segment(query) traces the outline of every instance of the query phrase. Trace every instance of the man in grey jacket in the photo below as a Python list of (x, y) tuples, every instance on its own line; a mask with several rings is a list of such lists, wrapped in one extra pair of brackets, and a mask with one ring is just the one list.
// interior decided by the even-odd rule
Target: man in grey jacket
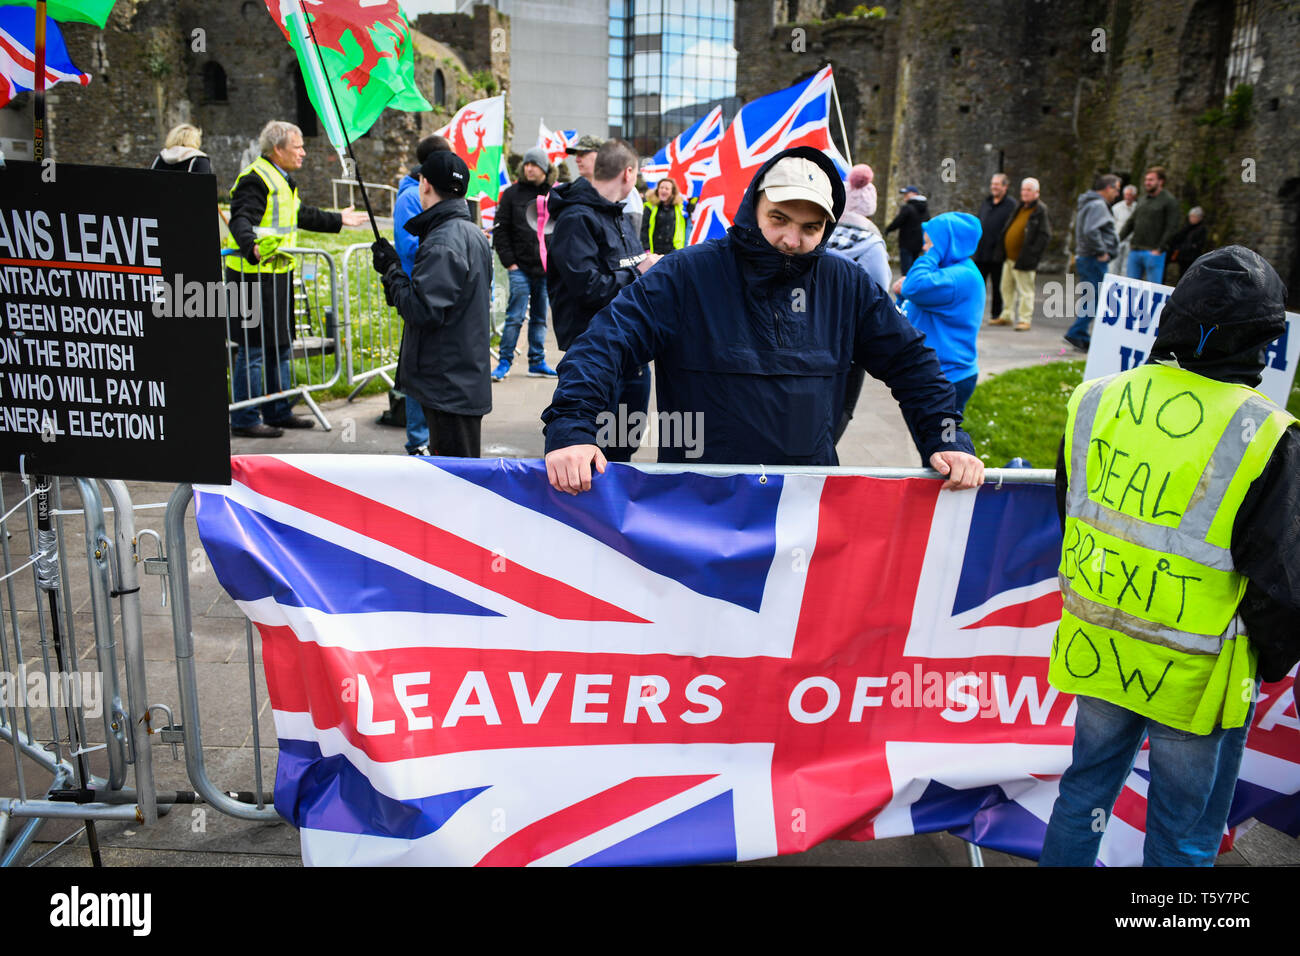
[(423, 211), (408, 221), (405, 228), (420, 239), (411, 275), (407, 276), (391, 243), (383, 238), (372, 244), (374, 268), (383, 276), (386, 297), (408, 323), (398, 366), (404, 389), (424, 408), (430, 431), (430, 450), (435, 456), (480, 457), (481, 418), (491, 410), (489, 324), (492, 253), (490, 243), (471, 218), (465, 198), (470, 174), (465, 162), (452, 152), (434, 152), (421, 165), (419, 191)]
[(1094, 181), (1093, 188), (1078, 197), (1075, 230), (1075, 271), (1080, 285), (1076, 295), (1077, 317), (1063, 338), (1076, 349), (1086, 352), (1090, 345), (1090, 325), (1094, 317), (1108, 263), (1117, 254), (1118, 242), (1113, 219), (1110, 213), (1110, 205), (1119, 196), (1120, 178), (1112, 174), (1103, 174)]

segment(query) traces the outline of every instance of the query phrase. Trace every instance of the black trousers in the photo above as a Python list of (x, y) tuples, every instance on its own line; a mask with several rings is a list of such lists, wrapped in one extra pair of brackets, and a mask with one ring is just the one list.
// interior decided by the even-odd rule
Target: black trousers
[(991, 316), (995, 318), (1001, 316), (1003, 311), (1003, 301), (1001, 293), (1001, 274), (1002, 268), (1000, 263), (986, 263), (976, 262), (977, 267), (986, 283), (992, 277), (992, 295)]
[(429, 428), (429, 447), (432, 455), (446, 457), (480, 458), (482, 416), (468, 416), (443, 412), (422, 405)]

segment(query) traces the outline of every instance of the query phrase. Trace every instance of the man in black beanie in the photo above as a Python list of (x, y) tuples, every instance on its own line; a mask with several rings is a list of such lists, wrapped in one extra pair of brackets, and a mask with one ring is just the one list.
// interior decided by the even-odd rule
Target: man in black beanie
[(1202, 257), (1188, 270), (1164, 307), (1150, 361), (1140, 368), (1082, 384), (1072, 396), (1057, 471), (1058, 503), (1065, 531), (1059, 580), (1065, 607), (1050, 653), (1049, 678), (1054, 687), (1077, 696), (1073, 762), (1062, 778), (1040, 861), (1044, 865), (1093, 865), (1109, 814), (1145, 738), (1150, 742), (1144, 865), (1213, 865), (1225, 828), (1253, 712), (1258, 679), (1279, 680), (1300, 658), (1300, 439), (1296, 419), (1253, 388), (1261, 381), (1266, 347), (1285, 331), (1285, 287), (1269, 263), (1247, 248), (1232, 245)]
[(491, 246), (470, 215), (465, 198), (470, 176), (466, 163), (452, 152), (434, 152), (426, 158), (420, 169), (419, 194), (423, 211), (409, 220), (404, 228), (420, 239), (411, 275), (406, 275), (394, 246), (384, 238), (372, 244), (374, 268), (382, 275), (387, 299), (407, 322), (399, 363), (399, 377), (406, 392), (417, 400), (425, 412), (430, 431), (430, 450), (435, 456), (480, 457), (481, 418), (492, 409), (489, 365)]

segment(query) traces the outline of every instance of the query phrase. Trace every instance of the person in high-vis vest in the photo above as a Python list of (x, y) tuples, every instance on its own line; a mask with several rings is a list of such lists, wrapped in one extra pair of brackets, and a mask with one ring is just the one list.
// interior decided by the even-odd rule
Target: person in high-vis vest
[(1063, 601), (1062, 619), (1049, 652), (1049, 681), (1060, 691), (1077, 695), (1072, 764), (1063, 776), (1040, 858), (1041, 865), (1094, 865), (1113, 806), (1146, 737), (1150, 741), (1144, 865), (1213, 865), (1225, 828), (1254, 708), (1259, 677), (1278, 681), (1300, 658), (1300, 437), (1296, 419), (1257, 390), (1265, 363), (1278, 357), (1265, 349), (1286, 331), (1284, 284), (1267, 261), (1242, 246), (1229, 246), (1198, 259), (1166, 302), (1149, 364), (1080, 385), (1070, 399), (1056, 482), (1064, 532), (1059, 578)]
[[(349, 208), (334, 214), (300, 203), (296, 184), (290, 173), (301, 167), (306, 153), (300, 128), (284, 121), (269, 121), (260, 134), (261, 156), (239, 174), (232, 187), (229, 232), (224, 244), (227, 281), (255, 285), (237, 301), (256, 304), (257, 311), (247, 315), (231, 314), (227, 334), (237, 347), (232, 370), (232, 400), (236, 403), (291, 388), (290, 361), (293, 332), (292, 310), (293, 256), (277, 251), (298, 246), (298, 225), (308, 231), (336, 233), (346, 226), (361, 226), (367, 221), (366, 216)], [(283, 428), (312, 428), (312, 418), (292, 415), (290, 399), (280, 399), (231, 411), (231, 434), (247, 437), (279, 438)]]
[(686, 247), (689, 230), (689, 222), (678, 185), (672, 178), (665, 178), (657, 184), (653, 200), (646, 204), (641, 226), (641, 241), (643, 248), (652, 253), (665, 255)]

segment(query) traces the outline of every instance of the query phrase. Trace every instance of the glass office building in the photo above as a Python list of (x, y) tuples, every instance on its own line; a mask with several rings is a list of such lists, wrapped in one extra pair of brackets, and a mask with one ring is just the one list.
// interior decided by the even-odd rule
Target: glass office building
[(736, 54), (733, 45), (733, 0), (609, 0), (609, 135), (627, 139), (640, 154), (650, 156), (721, 102), (727, 123), (740, 106), (735, 94)]

